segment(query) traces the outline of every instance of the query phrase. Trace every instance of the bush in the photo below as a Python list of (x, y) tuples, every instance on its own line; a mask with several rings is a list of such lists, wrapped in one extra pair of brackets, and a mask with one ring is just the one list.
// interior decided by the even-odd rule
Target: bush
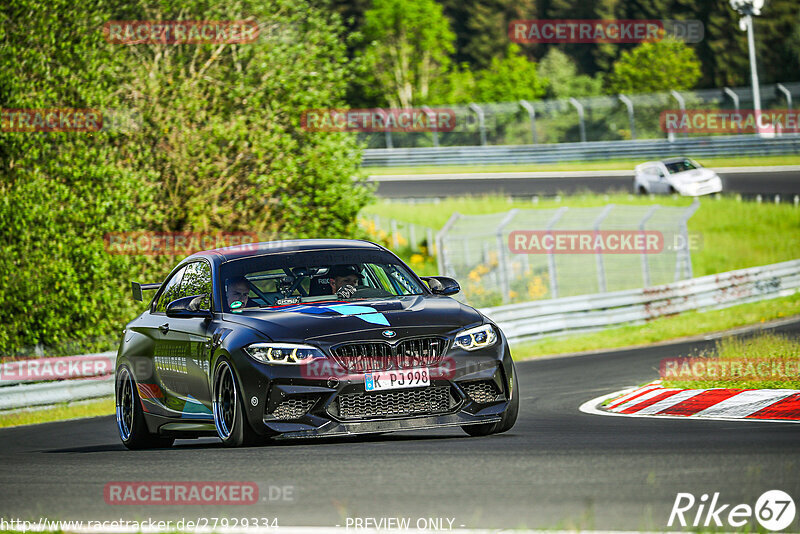
[[(0, 247), (0, 270), (10, 276), (0, 289), (0, 304), (7, 312), (0, 329), (0, 354), (16, 355), (37, 344), (53, 348), (78, 340), (74, 350), (104, 348), (138, 309), (129, 296), (129, 279), (161, 280), (180, 257), (111, 256), (104, 248), (103, 237), (106, 232), (151, 231), (247, 231), (296, 237), (346, 237), (356, 234), (355, 216), (371, 195), (363, 180), (354, 180), (360, 160), (359, 148), (351, 134), (305, 132), (299, 125), (303, 109), (341, 107), (348, 69), (339, 21), (301, 1), (276, 0), (217, 3), (170, 1), (156, 3), (111, 1), (79, 5), (65, 0), (12, 0), (2, 13), (0, 103), (2, 108), (89, 108), (124, 111), (139, 120), (130, 128), (89, 133), (0, 133)], [(232, 45), (117, 45), (102, 39), (102, 25), (109, 20), (176, 20), (238, 20), (250, 18), (270, 26), (255, 43)]]

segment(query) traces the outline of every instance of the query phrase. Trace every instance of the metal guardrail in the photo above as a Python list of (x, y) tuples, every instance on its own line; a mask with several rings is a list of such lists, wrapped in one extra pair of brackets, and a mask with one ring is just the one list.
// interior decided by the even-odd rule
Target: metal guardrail
[(64, 402), (69, 402), (113, 396), (113, 375), (117, 352), (109, 351), (101, 353), (57, 358), (42, 358), (0, 363), (0, 410), (4, 410), (51, 405)]
[(664, 139), (656, 140), (630, 140), (506, 146), (462, 146), (422, 148), (368, 149), (363, 152), (362, 166), (369, 167), (512, 164), (517, 163), (548, 163), (570, 161), (588, 161), (614, 159), (656, 159), (671, 155), (686, 155), (694, 157), (735, 155), (739, 156), (791, 154), (800, 152), (800, 134), (785, 134), (778, 137), (769, 138), (749, 135), (678, 138), (672, 141)]
[(794, 294), (800, 287), (800, 259), (786, 262), (705, 276), (663, 285), (639, 289), (530, 302), (483, 309), (481, 311), (501, 327), (509, 340), (514, 342), (554, 335), (587, 332), (627, 324), (640, 324), (655, 318), (677, 314), (688, 311), (716, 309)]
[[(642, 323), (654, 318), (696, 310), (718, 309), (744, 303), (791, 295), (800, 289), (800, 259), (787, 262), (711, 275), (664, 285), (632, 290), (515, 304), (481, 310), (501, 327), (509, 340), (513, 342), (558, 334), (584, 332), (626, 324)], [(113, 395), (113, 375), (100, 376), (87, 379), (0, 386), (0, 410), (39, 406), (104, 397)], [(88, 357), (111, 357), (114, 353), (110, 352)], [(52, 358), (54, 364), (58, 361), (77, 357)]]
[(116, 351), (107, 352), (57, 358), (26, 359), (8, 362), (0, 363), (0, 387), (23, 383), (40, 382), (48, 380), (56, 380), (95, 377), (113, 374), (116, 358)]
[(113, 376), (95, 379), (73, 380), (16, 385), (0, 388), (0, 410), (5, 410), (29, 407), (46, 406), (66, 402), (71, 402), (112, 396), (114, 392), (114, 380)]

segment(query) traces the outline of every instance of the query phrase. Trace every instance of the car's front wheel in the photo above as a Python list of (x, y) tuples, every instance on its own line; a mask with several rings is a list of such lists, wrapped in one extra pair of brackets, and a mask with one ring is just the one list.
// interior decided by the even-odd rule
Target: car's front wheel
[(123, 365), (117, 372), (115, 392), (116, 402), (116, 417), (119, 434), (123, 444), (129, 449), (168, 448), (174, 443), (174, 438), (165, 437), (149, 432), (144, 417), (138, 390), (130, 369)]
[(513, 387), (511, 391), (511, 400), (507, 409), (499, 422), (473, 425), (465, 425), (461, 428), (471, 436), (483, 436), (505, 432), (511, 429), (514, 425), (517, 419), (519, 408), (519, 390), (516, 370), (512, 368), (513, 374)]
[(231, 447), (236, 447), (254, 443), (257, 437), (245, 417), (242, 399), (237, 383), (232, 366), (227, 360), (223, 359), (217, 365), (214, 377), (213, 413), (215, 426), (218, 434), (224, 445)]

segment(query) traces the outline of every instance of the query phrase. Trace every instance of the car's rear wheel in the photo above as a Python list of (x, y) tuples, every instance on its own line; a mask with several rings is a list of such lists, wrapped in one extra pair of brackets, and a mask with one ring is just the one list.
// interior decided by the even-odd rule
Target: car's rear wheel
[(141, 402), (137, 388), (129, 367), (122, 366), (117, 373), (115, 392), (116, 402), (116, 417), (119, 434), (123, 444), (129, 449), (164, 448), (170, 447), (174, 442), (174, 438), (163, 437), (149, 432), (144, 417)]
[(513, 376), (513, 387), (511, 391), (511, 400), (508, 408), (499, 422), (473, 425), (465, 425), (461, 428), (471, 436), (483, 436), (505, 432), (511, 429), (514, 425), (517, 419), (519, 408), (519, 390), (516, 370), (512, 366)]
[(213, 412), (215, 425), (218, 435), (225, 446), (234, 447), (251, 444), (256, 441), (257, 436), (250, 426), (245, 417), (242, 399), (231, 364), (223, 358), (216, 367), (214, 382)]

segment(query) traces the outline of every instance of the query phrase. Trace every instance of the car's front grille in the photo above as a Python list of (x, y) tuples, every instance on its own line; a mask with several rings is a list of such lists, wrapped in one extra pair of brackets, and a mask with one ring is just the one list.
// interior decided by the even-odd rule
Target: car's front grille
[(332, 353), (337, 362), (349, 372), (364, 372), (436, 366), (441, 361), (446, 348), (446, 340), (438, 337), (426, 337), (405, 339), (394, 345), (382, 341), (350, 343), (333, 348)]
[(486, 404), (498, 400), (498, 392), (496, 387), (492, 381), (469, 382), (461, 386), (472, 401), (481, 404)]
[(343, 419), (362, 419), (407, 416), (428, 414), (429, 415), (447, 413), (452, 407), (453, 403), (449, 386), (434, 386), (425, 388), (379, 393), (369, 393), (347, 394), (338, 396), (338, 409), (339, 417)]
[(282, 402), (272, 411), (272, 415), (277, 419), (283, 420), (292, 419), (296, 419), (303, 416), (310, 410), (316, 400), (311, 397), (298, 397), (288, 399)]

